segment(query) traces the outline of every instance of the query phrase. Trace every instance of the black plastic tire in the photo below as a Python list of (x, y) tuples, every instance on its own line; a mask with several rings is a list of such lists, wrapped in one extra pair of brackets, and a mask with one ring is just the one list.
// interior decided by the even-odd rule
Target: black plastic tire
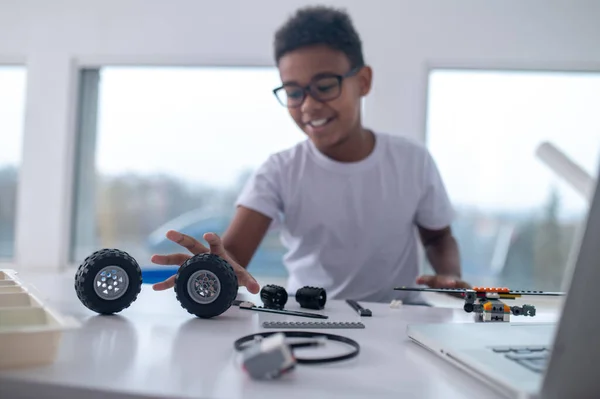
[(325, 289), (318, 287), (305, 286), (299, 289), (298, 289), (295, 296), (297, 301), (302, 308), (306, 308), (311, 309), (320, 310), (324, 308), (327, 300), (327, 295)]
[[(117, 313), (129, 307), (136, 299), (141, 290), (142, 280), (142, 273), (137, 261), (126, 252), (116, 249), (101, 249), (88, 256), (79, 267), (76, 274), (74, 286), (78, 297), (84, 306), (97, 313), (105, 315)], [(94, 280), (97, 275), (104, 267), (116, 266), (120, 268), (127, 274), (128, 284), (127, 288), (124, 294), (117, 298), (112, 300), (105, 299), (98, 295), (94, 287)]]
[(286, 303), (288, 299), (288, 295), (286, 291), (283, 287), (276, 285), (270, 284), (265, 286), (261, 289), (260, 296), (265, 308), (275, 309), (280, 310), (284, 309)]
[[(200, 318), (211, 318), (220, 315), (231, 307), (237, 295), (238, 289), (238, 279), (231, 265), (219, 256), (207, 253), (195, 255), (181, 265), (176, 275), (174, 288), (176, 293), (176, 297), (182, 307), (192, 314)], [(190, 294), (188, 287), (188, 283), (193, 274), (200, 271), (206, 271), (216, 276), (219, 286), (219, 291), (215, 298), (209, 303), (202, 303), (194, 299)]]

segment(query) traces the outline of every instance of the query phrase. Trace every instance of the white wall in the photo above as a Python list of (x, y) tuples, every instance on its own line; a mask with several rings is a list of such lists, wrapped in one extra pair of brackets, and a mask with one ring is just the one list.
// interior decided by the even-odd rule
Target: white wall
[[(101, 1), (57, 0), (51, 2), (26, 0), (0, 1), (0, 62), (27, 62), (28, 83), (23, 162), (20, 176), (16, 260), (18, 267), (54, 269), (66, 265), (70, 224), (76, 83), (75, 77), (78, 65), (118, 64), (272, 65), (272, 37), (275, 29), (295, 8), (311, 2), (295, 0), (223, 0), (219, 1), (165, 0), (105, 0)], [(374, 89), (366, 104), (366, 123), (372, 128), (423, 139), (425, 128), (427, 70), (433, 66), (589, 70), (600, 70), (600, 1), (540, 1), (505, 0), (500, 2), (459, 0), (339, 0), (323, 2), (348, 7), (363, 38), (367, 60), (374, 68)]]

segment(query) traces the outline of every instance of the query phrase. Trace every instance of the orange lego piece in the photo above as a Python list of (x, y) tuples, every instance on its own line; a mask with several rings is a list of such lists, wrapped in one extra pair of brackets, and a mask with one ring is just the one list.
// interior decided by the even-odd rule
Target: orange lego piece
[(473, 287), (473, 290), (477, 292), (489, 292), (506, 293), (510, 292), (509, 288), (505, 287)]

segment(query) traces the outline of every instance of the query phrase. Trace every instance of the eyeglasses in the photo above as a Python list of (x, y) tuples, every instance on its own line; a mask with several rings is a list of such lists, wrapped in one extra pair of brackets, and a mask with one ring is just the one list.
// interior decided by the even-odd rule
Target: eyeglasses
[(291, 108), (296, 108), (301, 106), (308, 94), (316, 100), (322, 102), (332, 101), (341, 95), (342, 85), (343, 80), (356, 74), (363, 67), (355, 67), (344, 75), (326, 74), (321, 75), (316, 78), (308, 85), (304, 87), (292, 83), (283, 85), (273, 90), (274, 94), (282, 105)]

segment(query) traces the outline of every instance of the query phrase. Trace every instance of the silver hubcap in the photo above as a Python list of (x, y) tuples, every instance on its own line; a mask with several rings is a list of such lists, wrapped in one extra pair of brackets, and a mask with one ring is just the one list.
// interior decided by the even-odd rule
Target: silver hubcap
[(99, 271), (95, 277), (94, 282), (94, 289), (96, 294), (101, 298), (107, 300), (114, 300), (120, 298), (127, 290), (129, 282), (128, 275), (121, 267), (115, 266), (108, 266)]
[(209, 304), (216, 300), (220, 293), (221, 288), (219, 280), (215, 274), (207, 270), (200, 270), (193, 273), (188, 280), (187, 287), (188, 293), (193, 300), (201, 304)]

